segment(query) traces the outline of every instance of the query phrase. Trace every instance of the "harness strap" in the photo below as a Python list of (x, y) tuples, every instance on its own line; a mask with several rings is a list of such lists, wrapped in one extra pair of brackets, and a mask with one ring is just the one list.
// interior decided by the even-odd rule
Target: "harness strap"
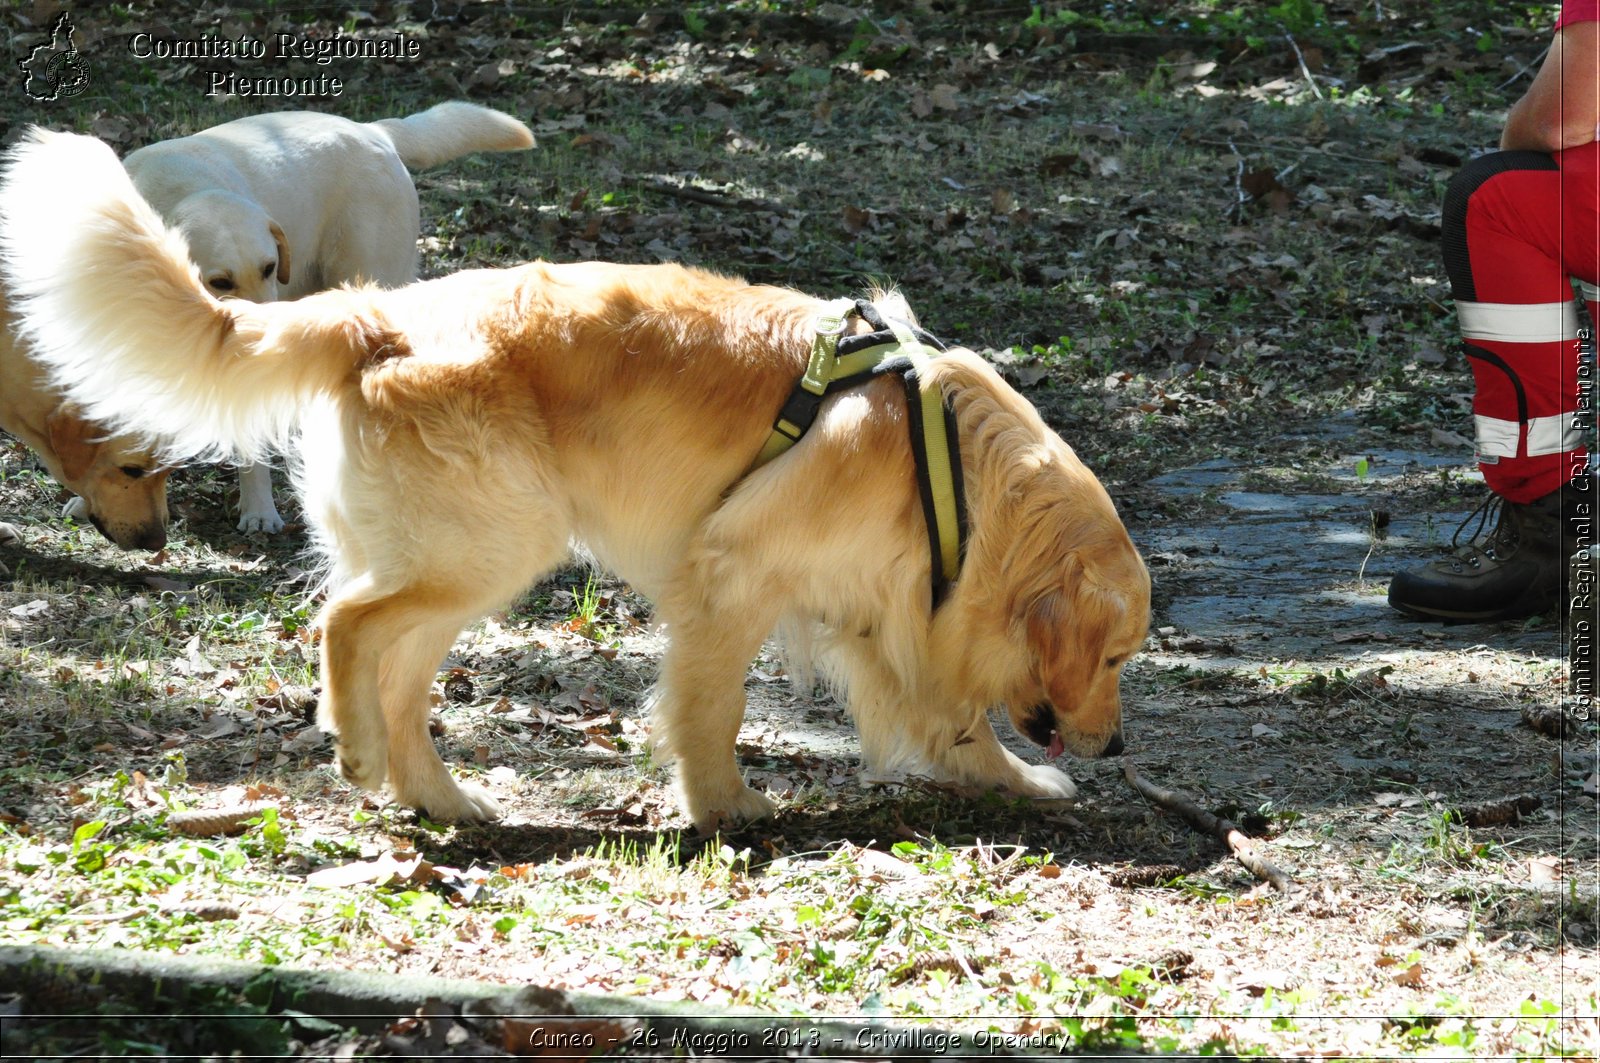
[[(753, 467), (758, 467), (785, 453), (812, 426), (825, 396), (892, 373), (901, 376), (907, 397), (908, 427), (929, 542), (933, 607), (942, 603), (959, 572), (968, 533), (956, 418), (939, 388), (924, 386), (922, 375), (931, 359), (945, 348), (935, 338), (902, 322), (885, 318), (869, 302), (832, 302), (819, 318), (807, 369), (781, 409), (771, 433)], [(852, 310), (876, 330), (870, 334), (840, 338)]]
[(909, 355), (911, 365), (903, 374), (918, 484), (929, 538), (933, 605), (936, 609), (947, 595), (949, 586), (957, 578), (967, 539), (966, 509), (955, 414), (937, 386), (923, 386), (918, 374), (928, 358), (920, 353)]
[(845, 330), (851, 312), (857, 304), (848, 298), (831, 301), (817, 317), (807, 368), (775, 421), (773, 431), (756, 460), (756, 466), (764, 464), (785, 452), (808, 430), (827, 391), (829, 383), (836, 375), (836, 356), (840, 338)]

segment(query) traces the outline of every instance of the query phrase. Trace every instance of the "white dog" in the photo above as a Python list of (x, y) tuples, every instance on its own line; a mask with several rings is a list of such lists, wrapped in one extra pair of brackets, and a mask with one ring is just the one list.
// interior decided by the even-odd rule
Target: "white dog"
[[(406, 118), (360, 123), (331, 115), (303, 111), (260, 114), (138, 149), (123, 161), (141, 195), (186, 239), (204, 285), (219, 297), (265, 302), (294, 298), (347, 283), (368, 282), (391, 288), (417, 279), (418, 196), (408, 170), (430, 167), (471, 152), (520, 150), (532, 147), (535, 139), (525, 124), (500, 112), (464, 102), (446, 102)], [(284, 525), (273, 503), (270, 473), (265, 465), (247, 464), (240, 468), (240, 530), (278, 532)]]

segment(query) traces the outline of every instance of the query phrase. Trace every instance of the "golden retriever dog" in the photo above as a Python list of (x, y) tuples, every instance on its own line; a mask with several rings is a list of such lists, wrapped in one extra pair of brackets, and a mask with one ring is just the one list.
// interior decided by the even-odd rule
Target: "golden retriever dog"
[[(262, 302), (294, 298), (347, 283), (369, 283), (390, 287), (408, 284), (417, 277), (418, 197), (409, 170), (428, 168), (472, 152), (526, 150), (535, 138), (525, 124), (503, 113), (465, 102), (445, 102), (410, 117), (362, 123), (323, 113), (294, 111), (253, 115), (133, 151), (123, 162), (140, 194), (184, 237), (204, 283), (216, 296)], [(266, 465), (245, 464), (240, 471), (240, 530), (278, 532), (284, 525), (273, 502), (270, 474)]]
[(25, 333), (60, 384), (94, 416), (186, 456), (251, 456), (299, 427), (298, 488), (331, 572), (321, 623), (321, 722), (337, 735), (339, 767), (348, 780), (448, 821), (484, 820), (498, 813), (489, 793), (454, 781), (429, 739), (429, 691), (443, 657), (464, 626), (509, 602), (564, 559), (575, 541), (653, 600), (670, 642), (650, 704), (655, 752), (675, 764), (681, 806), (701, 829), (769, 814), (772, 801), (744, 783), (735, 756), (747, 671), (767, 634), (778, 631), (802, 676), (814, 665), (850, 707), (869, 770), (912, 768), (936, 778), (1038, 798), (1070, 797), (1073, 783), (1050, 764), (1029, 764), (1001, 746), (988, 712), (1003, 705), (1017, 731), (1052, 754), (1109, 755), (1122, 749), (1119, 671), (1147, 634), (1149, 576), (1103, 488), (1029, 405), (977, 356), (958, 349), (933, 360), (925, 376), (955, 410), (968, 505), (968, 555), (943, 604), (931, 606), (929, 552), (900, 382), (887, 378), (827, 399), (813, 428), (784, 456), (752, 470), (778, 410), (805, 367), (821, 299), (671, 265), (535, 264), (466, 272), (396, 290), (344, 289), (266, 305), (216, 300), (190, 271), (185, 243), (141, 200), (105, 147), (91, 138), (34, 132), (14, 152), (0, 188), (0, 245)]

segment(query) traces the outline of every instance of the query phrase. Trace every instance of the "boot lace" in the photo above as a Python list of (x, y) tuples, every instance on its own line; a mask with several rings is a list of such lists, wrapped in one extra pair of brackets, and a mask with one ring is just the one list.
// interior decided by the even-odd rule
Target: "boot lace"
[(1452, 536), (1450, 556), (1477, 568), (1481, 560), (1502, 561), (1509, 559), (1515, 551), (1519, 541), (1515, 523), (1510, 519), (1502, 496), (1491, 492), (1462, 522)]

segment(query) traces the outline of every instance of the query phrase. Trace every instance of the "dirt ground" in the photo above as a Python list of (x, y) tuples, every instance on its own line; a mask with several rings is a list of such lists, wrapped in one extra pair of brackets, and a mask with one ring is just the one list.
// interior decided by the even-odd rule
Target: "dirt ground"
[[(21, 537), (0, 546), (0, 710), (13, 752), (0, 771), (0, 934), (16, 943), (137, 948), (325, 968), (387, 969), (812, 1016), (867, 1016), (1046, 1037), (1066, 1049), (1436, 1057), (1595, 1055), (1600, 969), (1597, 725), (1585, 705), (1563, 707), (1565, 618), (1441, 628), (1404, 619), (1383, 602), (1389, 575), (1446, 541), (1482, 493), (1470, 462), (1469, 375), (1457, 359), (1437, 244), (1438, 198), (1455, 165), (1486, 144), (1540, 51), (1551, 5), (1375, 3), (1012, 5), (918, 2), (860, 11), (833, 3), (588, 11), (477, 4), (380, 4), (348, 16), (343, 33), (422, 40), (418, 62), (220, 63), (245, 74), (340, 74), (345, 94), (308, 104), (367, 120), (462, 96), (527, 117), (541, 141), (531, 156), (468, 159), (419, 176), (426, 272), (547, 258), (679, 259), (833, 295), (885, 277), (901, 285), (931, 331), (985, 351), (1104, 479), (1155, 577), (1153, 636), (1124, 679), (1128, 752), (1142, 774), (1239, 823), (1298, 884), (1288, 897), (1261, 885), (1221, 847), (1133, 793), (1116, 762), (1071, 763), (1081, 797), (1066, 806), (951, 792), (921, 780), (865, 785), (848, 721), (837, 704), (790, 688), (770, 653), (753, 664), (740, 751), (749, 779), (779, 801), (778, 818), (712, 839), (696, 837), (644, 753), (640, 706), (663, 647), (647, 602), (603, 575), (572, 567), (462, 636), (436, 688), (440, 753), (508, 809), (493, 827), (441, 829), (343, 785), (311, 720), (316, 689), (302, 528), (271, 538), (232, 529), (229, 474), (188, 468), (174, 477), (175, 540), (162, 554), (121, 553), (58, 516), (61, 498), (20, 443), (0, 447), (0, 511)], [(131, 38), (334, 32), (325, 10), (206, 6), (190, 27), (137, 3), (77, 17), (91, 90), (47, 106), (13, 91), (0, 104), (8, 139), (27, 121), (93, 131), (122, 151), (286, 101), (204, 95), (210, 62), (134, 58)], [(172, 825), (171, 813), (247, 802), (277, 810), (237, 841), (195, 840)], [(54, 4), (0, 15), (18, 53), (39, 41)], [(63, 1031), (33, 1023), (28, 1043), (83, 1048)], [(376, 866), (422, 857), (399, 879)]]

